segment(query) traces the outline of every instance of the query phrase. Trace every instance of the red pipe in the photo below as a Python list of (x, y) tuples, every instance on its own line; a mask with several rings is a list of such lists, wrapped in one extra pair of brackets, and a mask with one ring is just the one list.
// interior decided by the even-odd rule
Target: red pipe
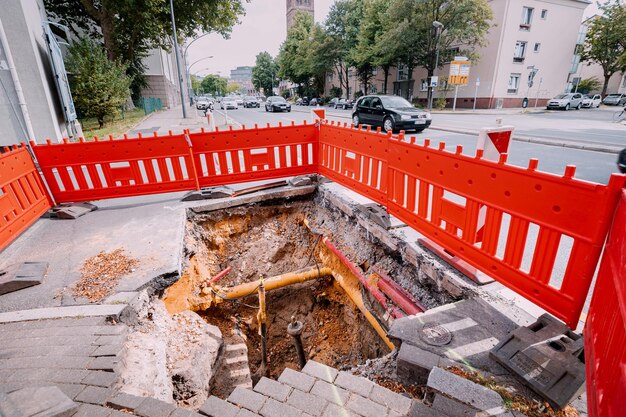
[(325, 237), (322, 240), (328, 249), (332, 251), (349, 270), (352, 274), (358, 278), (361, 283), (387, 312), (390, 312), (394, 318), (399, 318), (405, 315), (395, 307), (391, 306), (388, 306), (387, 300), (384, 295), (380, 292), (378, 288), (370, 286), (367, 280), (364, 276), (350, 260)]
[(214, 283), (226, 275), (231, 272), (231, 267), (227, 267), (227, 268), (217, 274), (209, 280), (209, 283)]
[(409, 315), (417, 314), (426, 311), (427, 307), (417, 300), (396, 282), (377, 268), (374, 268), (374, 273), (380, 277), (377, 283), (378, 287), (395, 303), (405, 312)]

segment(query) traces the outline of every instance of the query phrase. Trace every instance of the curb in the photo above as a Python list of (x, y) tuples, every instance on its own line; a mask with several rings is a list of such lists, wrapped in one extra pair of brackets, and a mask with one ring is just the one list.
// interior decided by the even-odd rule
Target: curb
[(57, 307), (43, 308), (0, 313), (0, 324), (13, 322), (28, 321), (48, 319), (71, 318), (75, 318), (111, 316), (118, 318), (127, 307), (127, 304), (116, 304), (112, 305), (102, 304), (97, 304), (93, 305), (86, 305)]

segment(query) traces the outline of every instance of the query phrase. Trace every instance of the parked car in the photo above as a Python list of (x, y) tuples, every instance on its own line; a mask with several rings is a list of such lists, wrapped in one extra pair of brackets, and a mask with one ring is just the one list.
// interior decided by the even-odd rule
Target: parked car
[(209, 104), (209, 99), (201, 96), (196, 99), (196, 109), (199, 110), (205, 110), (208, 108)]
[(244, 106), (244, 101), (242, 97), (240, 96), (235, 96), (234, 98), (238, 105), (239, 106)]
[(626, 175), (626, 148), (619, 153), (617, 163), (618, 168), (621, 173), (625, 173)]
[(310, 106), (315, 106), (324, 104), (321, 98), (312, 98), (309, 103)]
[(308, 106), (309, 104), (309, 98), (305, 96), (306, 97), (304, 97), (297, 99), (296, 103), (297, 105)]
[(267, 98), (265, 105), (265, 110), (268, 112), (284, 111), (291, 112), (291, 106), (283, 97), (277, 96), (272, 96)]
[(339, 108), (346, 109), (352, 109), (354, 106), (354, 100), (352, 100), (343, 98), (339, 100), (339, 102), (335, 105), (335, 109)]
[(567, 93), (558, 95), (549, 101), (547, 105), (547, 109), (561, 109), (568, 110), (571, 108), (581, 109), (582, 105), (582, 94), (578, 93)]
[(613, 93), (606, 96), (602, 102), (607, 105), (622, 105), (626, 104), (626, 94)]
[(430, 126), (432, 120), (431, 114), (415, 107), (405, 99), (399, 96), (377, 95), (369, 95), (359, 98), (355, 105), (355, 109), (352, 115), (352, 120), (355, 125), (364, 124), (376, 126), (381, 126), (385, 132), (390, 132), (398, 130), (414, 130), (419, 133)]
[(237, 109), (240, 107), (239, 106), (235, 98), (236, 97), (224, 97), (221, 102), (221, 109), (224, 110), (233, 109)]
[(260, 106), (260, 102), (257, 97), (251, 96), (245, 96), (243, 100), (243, 106), (246, 108), (259, 108)]
[(336, 105), (340, 99), (338, 98), (333, 98), (329, 101), (328, 106), (331, 107), (336, 108)]
[(602, 100), (601, 99), (601, 95), (597, 94), (593, 95), (585, 95), (583, 96), (582, 105), (583, 108), (596, 108), (600, 106)]

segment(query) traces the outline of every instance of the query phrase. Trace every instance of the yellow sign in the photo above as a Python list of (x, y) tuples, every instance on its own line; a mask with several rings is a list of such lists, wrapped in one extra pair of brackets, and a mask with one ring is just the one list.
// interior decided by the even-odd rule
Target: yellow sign
[(462, 60), (464, 61), (456, 60), (450, 63), (450, 70), (448, 80), (448, 85), (467, 85), (469, 80), (469, 74), (471, 65), (470, 61)]

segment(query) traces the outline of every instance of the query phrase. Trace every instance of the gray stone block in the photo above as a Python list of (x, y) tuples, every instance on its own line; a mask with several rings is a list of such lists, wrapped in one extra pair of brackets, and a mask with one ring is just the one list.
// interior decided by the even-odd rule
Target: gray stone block
[(294, 389), (289, 396), (286, 403), (312, 416), (320, 416), (323, 412), (327, 405), (327, 401), (317, 396)]
[(408, 383), (425, 384), (431, 371), (434, 367), (444, 368), (455, 363), (449, 359), (443, 358), (436, 354), (412, 345), (409, 343), (402, 343), (397, 357), (396, 366), (396, 372), (399, 378)]
[(100, 405), (105, 405), (108, 399), (113, 395), (113, 391), (111, 389), (99, 387), (91, 386), (87, 386), (76, 396), (75, 400), (79, 402)]
[(373, 382), (365, 378), (358, 376), (352, 374), (344, 371), (338, 373), (334, 383), (338, 386), (365, 397), (369, 396), (374, 386)]
[(236, 406), (215, 396), (210, 396), (205, 402), (198, 410), (201, 414), (212, 417), (235, 417), (240, 409)]
[(112, 412), (112, 410), (108, 408), (91, 404), (81, 404), (78, 408), (77, 413), (72, 417), (108, 417)]
[(359, 395), (354, 394), (350, 396), (350, 397), (346, 405), (347, 408), (365, 417), (374, 417), (385, 416), (387, 413), (387, 407), (383, 406), (372, 401)]
[(375, 384), (369, 397), (373, 401), (387, 407), (402, 414), (406, 414), (410, 410), (412, 403), (411, 399), (381, 386)]
[(271, 397), (281, 402), (285, 402), (292, 388), (289, 386), (265, 377), (262, 377), (259, 381), (254, 388), (254, 391), (258, 392), (266, 396)]
[(473, 417), (477, 415), (477, 411), (476, 409), (465, 404), (461, 403), (457, 401), (438, 394), (434, 398), (431, 410), (436, 411), (439, 415), (439, 413), (454, 417)]
[(115, 373), (111, 372), (99, 371), (89, 371), (88, 375), (83, 379), (81, 383), (85, 385), (90, 385), (103, 387), (108, 388), (112, 388), (117, 381), (118, 377)]
[(329, 403), (321, 417), (362, 417), (354, 412), (333, 403)]
[(86, 387), (85, 385), (79, 384), (72, 384), (56, 383), (55, 385), (66, 395), (73, 400), (76, 400), (76, 398)]
[(309, 360), (306, 364), (302, 371), (304, 373), (327, 382), (332, 383), (335, 379), (339, 371), (333, 368), (312, 360)]
[(125, 335), (128, 331), (128, 327), (123, 324), (119, 324), (115, 325), (111, 325), (99, 326), (94, 329), (93, 332), (94, 335), (102, 336), (115, 335)]
[(135, 410), (147, 397), (142, 397), (120, 392), (111, 398), (107, 401), (107, 405), (112, 408), (121, 410), (124, 409), (131, 411)]
[(323, 381), (318, 380), (315, 383), (310, 392), (312, 394), (325, 399), (329, 401), (337, 404), (341, 406), (344, 406), (348, 399), (349, 395), (349, 391)]
[(441, 410), (430, 407), (421, 402), (413, 400), (409, 412), (405, 415), (408, 417), (450, 417), (448, 414)]
[(316, 380), (313, 377), (291, 369), (286, 367), (278, 379), (279, 382), (289, 385), (301, 391), (305, 392), (309, 392)]
[(88, 364), (87, 369), (92, 370), (98, 370), (110, 372), (117, 372), (121, 367), (121, 359), (116, 357), (108, 356), (103, 356), (101, 357), (97, 357), (92, 359)]
[(51, 376), (49, 380), (55, 382), (75, 384), (81, 384), (83, 379), (89, 374), (89, 371), (76, 369), (59, 369)]
[(258, 412), (266, 401), (267, 397), (253, 391), (240, 387), (236, 387), (230, 395), (227, 400), (228, 401), (255, 412)]
[(122, 353), (124, 349), (124, 345), (103, 345), (99, 346), (88, 355), (94, 357), (107, 356), (117, 356)]
[(78, 405), (69, 398), (58, 388), (54, 386), (47, 386), (45, 387), (29, 387), (16, 390), (8, 393), (0, 392), (0, 415), (4, 417), (28, 417), (32, 416), (43, 417), (68, 417), (73, 415), (78, 409)]
[(36, 285), (41, 284), (48, 268), (48, 262), (25, 262), (20, 264), (14, 265), (8, 268), (0, 275), (0, 295), (30, 287)]
[(301, 411), (287, 404), (282, 403), (275, 400), (269, 397), (259, 412), (263, 417), (301, 417), (302, 413)]
[(175, 406), (169, 403), (152, 398), (146, 398), (134, 411), (135, 414), (144, 417), (168, 417), (176, 408)]
[(240, 409), (238, 415), (237, 413), (236, 417), (260, 417), (260, 415), (256, 413), (254, 413), (246, 409)]

